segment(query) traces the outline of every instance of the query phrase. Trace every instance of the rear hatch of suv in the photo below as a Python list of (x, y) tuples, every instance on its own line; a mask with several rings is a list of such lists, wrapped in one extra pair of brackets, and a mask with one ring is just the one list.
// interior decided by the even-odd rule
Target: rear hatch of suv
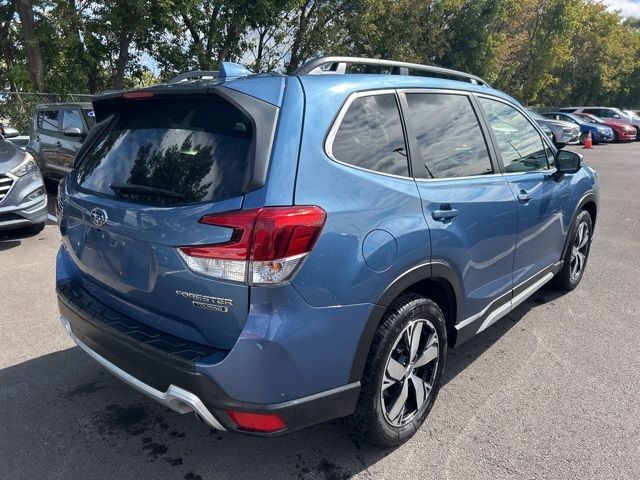
[[(107, 95), (94, 101), (96, 124), (77, 159), (75, 169), (65, 180), (63, 210), (60, 223), (65, 249), (77, 268), (76, 279), (92, 297), (113, 309), (149, 326), (184, 339), (222, 349), (231, 349), (242, 329), (249, 309), (249, 288), (241, 272), (228, 269), (209, 275), (190, 267), (190, 252), (198, 247), (233, 242), (234, 229), (202, 222), (206, 215), (243, 209), (244, 194), (263, 185), (279, 108), (269, 103), (222, 86), (185, 85)], [(208, 265), (213, 271), (221, 265)]]

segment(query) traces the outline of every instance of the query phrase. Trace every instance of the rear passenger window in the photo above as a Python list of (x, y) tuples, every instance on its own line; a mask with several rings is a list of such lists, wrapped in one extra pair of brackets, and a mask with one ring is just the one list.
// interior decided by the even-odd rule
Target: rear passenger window
[(339, 161), (363, 168), (389, 174), (408, 176), (409, 172), (404, 136), (395, 94), (381, 94), (355, 98), (349, 107), (339, 127), (332, 144), (331, 149), (332, 156)]
[(81, 118), (81, 114), (79, 110), (65, 110), (63, 118), (63, 128), (62, 126), (63, 131), (68, 128), (77, 128), (84, 132), (84, 126)]
[(59, 123), (59, 111), (48, 111), (39, 111), (37, 120), (38, 128), (45, 130), (57, 131)]
[(420, 93), (411, 93), (406, 96), (422, 159), (423, 171), (414, 172), (415, 177), (430, 178), (450, 178), (481, 175), (493, 173), (492, 167), (486, 144), (477, 119), (468, 97), (463, 95)]

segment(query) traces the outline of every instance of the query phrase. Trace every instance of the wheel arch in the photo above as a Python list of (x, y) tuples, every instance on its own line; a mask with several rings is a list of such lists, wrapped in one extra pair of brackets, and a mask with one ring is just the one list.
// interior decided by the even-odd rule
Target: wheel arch
[(589, 191), (582, 196), (573, 212), (569, 230), (565, 242), (560, 260), (563, 260), (566, 256), (567, 251), (571, 243), (571, 239), (573, 236), (575, 228), (575, 220), (578, 214), (583, 210), (588, 211), (591, 217), (593, 227), (595, 228), (597, 213), (597, 197), (595, 192)]
[(447, 332), (448, 344), (451, 348), (455, 343), (457, 331), (454, 326), (459, 322), (461, 293), (459, 280), (454, 270), (449, 264), (442, 262), (433, 262), (419, 265), (405, 272), (396, 278), (385, 290), (370, 315), (358, 346), (350, 374), (350, 382), (357, 381), (361, 379), (375, 333), (389, 305), (402, 294), (411, 292), (420, 294), (433, 300), (442, 309), (447, 325)]

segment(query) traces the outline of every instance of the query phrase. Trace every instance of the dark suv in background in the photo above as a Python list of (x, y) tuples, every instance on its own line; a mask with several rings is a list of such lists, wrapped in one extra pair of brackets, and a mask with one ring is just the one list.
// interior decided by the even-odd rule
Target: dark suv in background
[(45, 179), (58, 180), (71, 171), (76, 154), (94, 122), (94, 116), (93, 109), (90, 103), (59, 103), (55, 104), (45, 104), (37, 106), (33, 114), (30, 129), (30, 138), (26, 149), (36, 160)]

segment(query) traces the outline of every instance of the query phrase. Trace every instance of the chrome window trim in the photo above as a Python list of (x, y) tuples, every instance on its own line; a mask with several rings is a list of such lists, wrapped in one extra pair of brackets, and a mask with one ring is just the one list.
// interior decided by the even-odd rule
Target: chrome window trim
[(505, 175), (499, 172), (498, 173), (494, 173), (482, 175), (464, 176), (456, 177), (434, 178), (415, 178), (415, 182), (426, 182), (424, 183), (433, 182), (452, 181), (461, 180), (465, 180), (483, 178), (501, 177)]
[[(363, 171), (400, 179), (409, 180), (413, 180), (412, 176), (399, 175), (383, 172), (362, 167), (337, 159), (333, 154), (333, 143), (343, 120), (347, 112), (354, 100), (364, 97), (388, 94), (394, 95), (399, 115), (402, 121), (400, 104), (397, 95), (397, 89), (393, 88), (380, 89), (360, 91), (351, 93), (346, 99), (333, 122), (324, 142), (324, 147), (325, 153), (332, 161), (350, 168), (354, 168)], [(403, 135), (405, 142), (405, 148), (407, 148), (407, 134), (402, 124)], [(409, 164), (409, 159), (407, 155), (407, 167), (410, 171)]]

